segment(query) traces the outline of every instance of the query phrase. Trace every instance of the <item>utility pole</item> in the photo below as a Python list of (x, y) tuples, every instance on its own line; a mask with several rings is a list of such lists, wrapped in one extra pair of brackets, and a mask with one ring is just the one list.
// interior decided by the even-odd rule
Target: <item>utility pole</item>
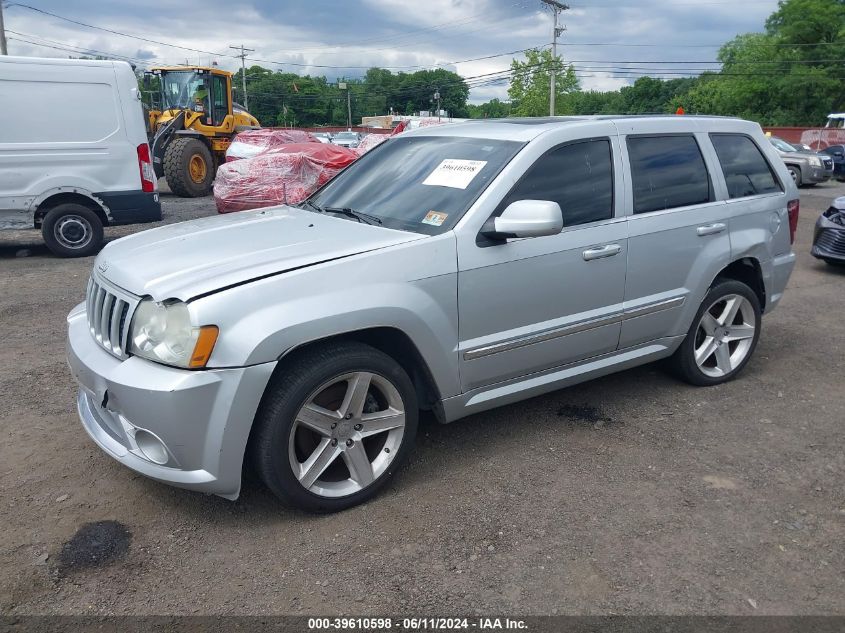
[(244, 97), (244, 107), (248, 112), (249, 108), (248, 105), (248, 100), (246, 84), (245, 64), (246, 52), (254, 52), (254, 49), (245, 49), (243, 45), (238, 46), (230, 46), (229, 48), (236, 50), (240, 50), (240, 55), (236, 55), (242, 60), (242, 82)]
[(338, 82), (338, 88), (342, 90), (346, 90), (347, 96), (347, 121), (348, 129), (351, 130), (351, 92), (346, 82)]
[(0, 0), (0, 55), (8, 55), (7, 48), (3, 15), (3, 4), (2, 0)]
[(552, 51), (553, 57), (550, 81), (550, 117), (555, 115), (556, 80), (557, 62), (557, 40), (564, 29), (558, 26), (558, 18), (561, 12), (569, 9), (569, 6), (555, 0), (540, 0), (550, 7), (553, 13), (553, 34)]
[(439, 89), (437, 89), (432, 97), (436, 100), (437, 108), (438, 121), (440, 121), (441, 103), (441, 95)]

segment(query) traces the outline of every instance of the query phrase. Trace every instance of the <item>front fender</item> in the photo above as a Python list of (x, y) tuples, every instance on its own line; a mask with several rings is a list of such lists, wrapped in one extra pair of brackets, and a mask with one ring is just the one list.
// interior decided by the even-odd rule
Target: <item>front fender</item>
[(409, 337), (428, 366), (442, 398), (460, 393), (458, 370), (457, 274), (454, 235), (443, 235), (322, 264), (249, 283), (201, 298), (191, 303), (197, 322), (217, 324), (221, 333), (209, 364), (209, 368), (251, 365), (275, 361), (296, 347), (334, 336), (379, 327), (389, 327), (399, 330)]

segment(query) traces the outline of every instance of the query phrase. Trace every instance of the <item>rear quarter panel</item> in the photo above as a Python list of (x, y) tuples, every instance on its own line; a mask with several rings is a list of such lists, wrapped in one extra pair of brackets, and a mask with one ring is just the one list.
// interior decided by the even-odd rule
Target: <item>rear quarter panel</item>
[[(756, 260), (760, 265), (766, 293), (766, 311), (772, 309), (780, 299), (792, 269), (794, 258), (792, 254), (787, 203), (799, 199), (799, 193), (780, 156), (756, 125), (745, 122), (736, 122), (743, 124), (744, 130), (740, 131), (752, 139), (768, 161), (781, 185), (783, 192), (749, 197), (726, 201), (730, 209), (731, 251), (732, 261), (748, 258)], [(724, 198), (728, 197), (723, 175), (720, 170), (717, 175), (723, 188)]]

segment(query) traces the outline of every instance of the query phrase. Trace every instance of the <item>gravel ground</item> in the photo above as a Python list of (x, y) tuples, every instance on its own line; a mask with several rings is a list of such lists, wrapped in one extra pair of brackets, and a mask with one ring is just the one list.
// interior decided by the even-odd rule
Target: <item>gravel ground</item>
[[(766, 319), (757, 354), (738, 381), (711, 389), (689, 388), (650, 365), (442, 426), (425, 420), (411, 462), (376, 501), (334, 516), (315, 517), (286, 511), (260, 486), (249, 482), (237, 502), (174, 489), (142, 478), (109, 459), (86, 437), (75, 415), (75, 388), (64, 360), (65, 314), (82, 298), (92, 259), (64, 260), (49, 255), (35, 232), (0, 233), (0, 309), (3, 410), (0, 414), (0, 614), (490, 614), (845, 614), (845, 518), (844, 455), (845, 274), (808, 256), (814, 220), (834, 196), (845, 194), (845, 185), (828, 184), (803, 190), (797, 267), (781, 306)], [(166, 223), (215, 213), (211, 199), (183, 200), (164, 194)], [(112, 238), (147, 227), (122, 227), (106, 231)]]

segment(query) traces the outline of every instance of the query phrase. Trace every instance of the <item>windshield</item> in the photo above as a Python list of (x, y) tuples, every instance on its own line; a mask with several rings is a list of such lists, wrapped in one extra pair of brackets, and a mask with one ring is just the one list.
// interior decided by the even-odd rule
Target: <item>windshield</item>
[(779, 138), (775, 137), (770, 137), (771, 144), (781, 151), (788, 152), (795, 152), (799, 150), (785, 141)]
[(440, 233), (452, 227), (499, 172), (523, 146), (519, 142), (443, 136), (392, 138), (363, 156), (316, 193), (308, 202), (321, 208), (347, 208), (377, 217), (387, 227), (429, 234)]
[(179, 108), (179, 109), (192, 108), (196, 105), (203, 105), (208, 94), (208, 90), (205, 77), (193, 71), (168, 71), (162, 75), (161, 86), (162, 84), (163, 103), (164, 109)]
[(341, 132), (337, 134), (336, 133), (335, 138), (342, 139), (353, 139), (357, 138), (357, 133), (353, 132)]

